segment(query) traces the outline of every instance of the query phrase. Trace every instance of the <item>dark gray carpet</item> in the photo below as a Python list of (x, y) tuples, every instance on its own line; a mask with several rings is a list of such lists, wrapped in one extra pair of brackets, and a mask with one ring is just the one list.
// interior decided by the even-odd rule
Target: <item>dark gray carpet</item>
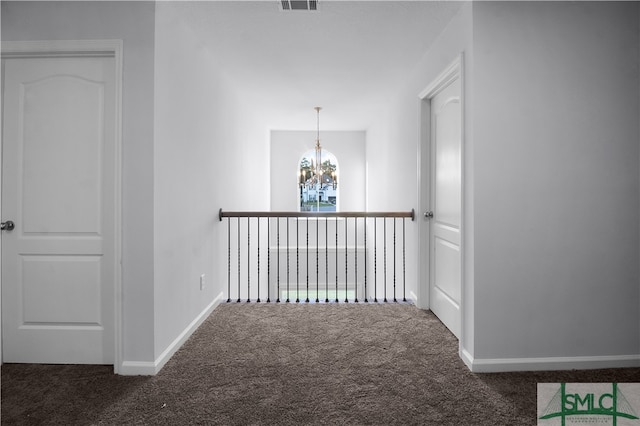
[(250, 424), (411, 425), (536, 425), (536, 382), (640, 382), (640, 369), (627, 369), (491, 374), (472, 374), (457, 356), (458, 342), (432, 314), (405, 304), (221, 304), (156, 377), (124, 377), (111, 375), (111, 367), (91, 366), (52, 366), (7, 364), (2, 367), (2, 424), (93, 424), (115, 425)]

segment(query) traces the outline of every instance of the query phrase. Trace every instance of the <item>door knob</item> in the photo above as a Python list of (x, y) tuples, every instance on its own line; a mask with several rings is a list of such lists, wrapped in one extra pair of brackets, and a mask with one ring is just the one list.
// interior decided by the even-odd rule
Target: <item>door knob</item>
[(433, 211), (426, 211), (428, 212), (424, 212), (424, 216), (426, 219), (430, 219), (434, 217)]
[(10, 221), (2, 222), (0, 224), (0, 230), (5, 230), (10, 231), (14, 229), (15, 227), (15, 225), (13, 221), (9, 220)]

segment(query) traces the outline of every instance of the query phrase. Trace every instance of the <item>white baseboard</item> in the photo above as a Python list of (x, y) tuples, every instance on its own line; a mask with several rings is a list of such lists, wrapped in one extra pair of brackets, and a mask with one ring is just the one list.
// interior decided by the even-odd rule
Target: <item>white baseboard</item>
[(223, 293), (221, 292), (183, 331), (163, 352), (154, 362), (134, 361), (123, 361), (117, 373), (121, 375), (156, 375), (164, 366), (175, 353), (179, 349), (210, 314), (223, 300)]
[(581, 370), (611, 368), (617, 368), (640, 367), (640, 355), (600, 356), (564, 357), (515, 358), (497, 359), (475, 359), (463, 348), (460, 352), (460, 356), (463, 361), (472, 372), (477, 373), (509, 372), (516, 371), (537, 371), (560, 370), (571, 370), (576, 369)]
[(157, 374), (158, 370), (154, 362), (132, 361), (123, 361), (119, 369), (116, 373), (120, 375), (124, 375), (131, 376), (137, 375), (152, 376)]
[(473, 357), (468, 351), (463, 348), (459, 348), (459, 355), (462, 360), (470, 371), (473, 371)]

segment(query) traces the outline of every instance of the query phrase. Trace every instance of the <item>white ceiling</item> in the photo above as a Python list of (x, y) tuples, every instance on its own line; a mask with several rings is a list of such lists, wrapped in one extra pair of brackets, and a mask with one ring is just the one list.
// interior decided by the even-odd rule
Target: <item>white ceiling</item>
[(316, 125), (314, 106), (321, 106), (321, 128), (326, 129), (367, 129), (375, 110), (399, 87), (461, 6), (458, 1), (353, 1), (319, 0), (318, 11), (281, 11), (279, 0), (245, 1), (226, 1), (173, 3), (171, 7), (199, 37), (212, 54), (229, 80), (271, 129), (314, 129)]

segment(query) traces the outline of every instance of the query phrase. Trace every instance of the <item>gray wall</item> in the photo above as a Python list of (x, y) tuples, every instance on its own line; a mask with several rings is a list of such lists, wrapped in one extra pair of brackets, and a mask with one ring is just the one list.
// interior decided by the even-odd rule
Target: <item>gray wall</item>
[[(224, 184), (221, 178), (222, 164), (231, 158), (225, 155), (223, 147), (228, 140), (225, 114), (233, 109), (228, 92), (216, 74), (214, 57), (207, 51), (174, 9), (174, 4), (166, 2), (156, 6), (154, 201), (154, 268), (155, 284), (154, 288), (155, 360), (160, 363), (166, 360), (165, 349), (175, 350), (176, 340), (222, 291), (222, 281), (217, 276), (213, 262), (222, 255), (216, 247), (218, 225), (217, 213)], [(200, 277), (205, 274), (205, 287), (200, 290)]]
[(568, 3), (482, 2), (474, 5), (474, 100), (475, 298), (475, 357), (480, 359), (630, 355), (639, 354), (639, 189), (638, 3)]

